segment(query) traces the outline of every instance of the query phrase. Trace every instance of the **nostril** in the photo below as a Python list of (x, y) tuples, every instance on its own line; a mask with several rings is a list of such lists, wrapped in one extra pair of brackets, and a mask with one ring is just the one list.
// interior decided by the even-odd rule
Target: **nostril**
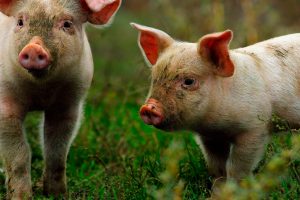
[(38, 55), (38, 59), (40, 60), (44, 60), (45, 58), (46, 57), (42, 55)]
[(22, 58), (25, 60), (28, 60), (29, 59), (29, 55), (27, 54), (23, 54)]
[(152, 118), (153, 114), (151, 111), (146, 111), (143, 113), (141, 114), (144, 115), (144, 116), (149, 118), (150, 120)]
[(157, 125), (161, 124), (162, 120), (162, 116), (159, 114), (154, 112), (150, 114), (150, 117), (153, 125)]
[(151, 125), (152, 124), (151, 119), (151, 113), (148, 111), (144, 109), (142, 109), (140, 113), (140, 115), (143, 120), (146, 124), (150, 124)]

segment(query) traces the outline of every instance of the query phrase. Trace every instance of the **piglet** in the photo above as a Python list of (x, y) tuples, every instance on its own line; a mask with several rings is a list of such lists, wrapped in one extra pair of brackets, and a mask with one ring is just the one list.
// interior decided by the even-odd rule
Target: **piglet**
[(43, 186), (45, 194), (58, 195), (67, 193), (66, 180), (66, 164), (67, 154), (71, 143), (77, 132), (82, 113), (82, 109), (87, 90), (90, 86), (93, 74), (93, 62), (90, 48), (85, 31), (84, 25), (88, 22), (94, 25), (104, 25), (109, 23), (121, 5), (121, 0), (18, 0), (0, 0), (0, 59), (0, 154), (3, 160), (6, 174), (7, 199), (27, 199), (32, 197), (30, 169), (31, 157), (30, 150), (23, 129), (23, 121), (29, 111), (43, 111), (43, 117), (41, 131), (44, 159)]
[(263, 155), (265, 146), (270, 136), (269, 130), (273, 113), (293, 124), (300, 126), (300, 33), (292, 34), (275, 38), (246, 47), (230, 50), (229, 45), (233, 36), (232, 30), (204, 35), (198, 42), (192, 43), (176, 41), (166, 33), (160, 30), (133, 23), (131, 25), (139, 31), (138, 43), (146, 61), (151, 69), (152, 79), (149, 93), (145, 104), (140, 108), (140, 116), (145, 123), (166, 131), (187, 130), (194, 131), (200, 140), (200, 146), (206, 160), (209, 171), (216, 179), (223, 178), (227, 179), (240, 180), (251, 174)]

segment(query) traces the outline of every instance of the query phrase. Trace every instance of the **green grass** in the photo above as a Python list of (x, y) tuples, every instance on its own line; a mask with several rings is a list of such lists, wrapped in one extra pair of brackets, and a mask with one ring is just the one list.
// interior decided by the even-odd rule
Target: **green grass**
[[(173, 182), (163, 182), (160, 174), (165, 172), (166, 165), (174, 158), (165, 155), (166, 149), (173, 150), (182, 156), (174, 159), (178, 161), (179, 173), (175, 176), (176, 180), (184, 180), (184, 188), (182, 192), (184, 199), (203, 199), (209, 196), (210, 178), (207, 172), (202, 155), (191, 134), (186, 132), (174, 133), (164, 133), (142, 123), (138, 116), (139, 105), (135, 103), (137, 99), (125, 94), (132, 90), (124, 89), (124, 95), (119, 91), (118, 96), (114, 89), (110, 89), (99, 99), (90, 97), (85, 108), (85, 116), (80, 131), (71, 148), (68, 159), (67, 171), (70, 199), (154, 199), (154, 191), (160, 188), (166, 188), (172, 186)], [(299, 177), (300, 167), (300, 160), (290, 163), (287, 177), (283, 177), (280, 185), (270, 195), (270, 199), (298, 199), (300, 195)], [(33, 153), (32, 162), (32, 169), (33, 183), (38, 182), (42, 172), (42, 157), (40, 148), (38, 144), (38, 135), (37, 130), (39, 113), (33, 113), (27, 120), (27, 130)], [(291, 134), (273, 137), (272, 143), (267, 148), (266, 158), (262, 161), (257, 173), (259, 173), (265, 164), (269, 161), (271, 157), (290, 147)], [(36, 199), (43, 199), (40, 188), (34, 187)], [(169, 146), (174, 142), (183, 146), (180, 150)], [(4, 177), (1, 173), (0, 181), (4, 183)], [(1, 194), (4, 194), (4, 184), (1, 188)]]
[[(128, 199), (136, 200), (145, 199), (155, 199), (162, 196), (166, 199), (173, 199), (176, 192), (173, 187), (178, 186), (179, 193), (185, 199), (204, 199), (210, 196), (211, 178), (208, 174), (203, 157), (193, 138), (193, 134), (188, 132), (165, 133), (144, 124), (138, 116), (139, 107), (143, 102), (149, 86), (149, 70), (145, 65), (136, 43), (137, 33), (127, 24), (131, 21), (147, 21), (151, 26), (150, 20), (141, 19), (129, 13), (121, 11), (111, 27), (100, 31), (89, 27), (88, 30), (93, 52), (95, 64), (95, 71), (94, 80), (85, 105), (85, 114), (80, 131), (72, 145), (69, 153), (67, 166), (68, 188), (70, 199)], [(42, 155), (39, 144), (38, 127), (40, 113), (32, 113), (26, 120), (26, 128), (28, 137), (32, 150), (32, 175), (35, 199), (45, 199), (40, 188), (36, 186), (40, 179), (43, 167)], [(280, 184), (269, 194), (267, 199), (300, 199), (300, 160), (289, 162), (287, 177), (282, 175)], [(255, 172), (259, 174), (274, 155), (278, 155), (282, 151), (291, 147), (291, 134), (275, 135), (267, 149), (265, 157)], [(0, 172), (0, 199), (4, 198), (5, 191), (4, 180), (4, 174)], [(178, 153), (178, 157), (168, 153), (172, 151)], [(179, 180), (183, 182), (183, 186), (178, 184)], [(172, 167), (177, 166), (172, 172)]]

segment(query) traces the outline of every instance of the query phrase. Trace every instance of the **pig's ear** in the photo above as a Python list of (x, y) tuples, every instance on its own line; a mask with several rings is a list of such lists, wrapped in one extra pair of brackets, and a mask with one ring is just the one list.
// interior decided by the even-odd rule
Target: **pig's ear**
[(0, 0), (0, 11), (6, 15), (10, 16), (12, 14), (11, 11), (12, 11), (13, 7), (17, 1), (18, 0)]
[(102, 25), (109, 24), (109, 22), (113, 20), (112, 19), (120, 7), (122, 0), (80, 0), (82, 7), (85, 12), (87, 12), (87, 21), (94, 25)]
[(230, 57), (229, 52), (229, 45), (231, 40), (233, 36), (233, 34), (231, 30), (226, 30), (226, 31), (218, 33), (209, 34), (204, 36), (199, 40), (198, 47), (198, 52), (202, 58), (203, 59), (211, 63), (215, 67), (214, 69), (217, 75), (224, 77), (229, 77), (233, 75), (234, 71), (234, 65)]
[(157, 61), (160, 53), (166, 48), (170, 46), (174, 41), (169, 35), (162, 31), (152, 28), (140, 25), (135, 23), (131, 23), (130, 25), (135, 28), (140, 32), (138, 39), (138, 43), (141, 50), (145, 58), (145, 59), (150, 67), (156, 64)]

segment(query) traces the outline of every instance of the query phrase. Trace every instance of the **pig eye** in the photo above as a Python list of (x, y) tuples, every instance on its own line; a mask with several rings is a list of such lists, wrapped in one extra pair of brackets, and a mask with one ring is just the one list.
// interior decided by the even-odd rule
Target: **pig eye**
[(190, 78), (188, 78), (184, 80), (184, 85), (189, 86), (193, 84), (194, 84), (195, 80)]
[(17, 24), (18, 27), (23, 27), (24, 25), (23, 19), (18, 19)]
[(68, 21), (64, 21), (63, 24), (63, 29), (66, 31), (70, 29), (71, 28), (72, 28), (73, 23), (72, 22), (67, 20)]
[(190, 90), (194, 90), (198, 88), (197, 80), (193, 78), (185, 78), (182, 83), (181, 85), (183, 89)]
[(60, 23), (59, 27), (65, 32), (69, 34), (74, 34), (75, 28), (74, 30), (73, 22), (70, 20), (62, 20)]
[(68, 21), (65, 21), (63, 25), (64, 28), (70, 28), (72, 26), (72, 22)]

